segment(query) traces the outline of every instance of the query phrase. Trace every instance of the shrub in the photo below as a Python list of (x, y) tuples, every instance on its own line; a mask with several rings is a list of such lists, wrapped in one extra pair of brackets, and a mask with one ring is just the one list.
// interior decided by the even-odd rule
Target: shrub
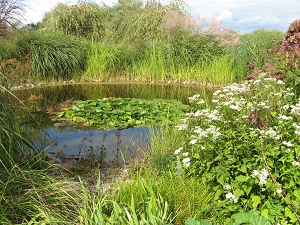
[(286, 89), (283, 81), (261, 74), (256, 79), (237, 84), (233, 84), (215, 92), (210, 109), (200, 108), (205, 102), (198, 94), (189, 99), (194, 106), (194, 111), (188, 114), (184, 124), (179, 124), (178, 128), (186, 135), (188, 141), (181, 144), (175, 152), (174, 160), (178, 162), (179, 171), (189, 176), (196, 176), (214, 187), (216, 194), (214, 198), (216, 209), (213, 219), (223, 223), (225, 218), (238, 212), (241, 208), (259, 210), (261, 214), (272, 222), (284, 223), (288, 221), (293, 223), (299, 220), (299, 212), (298, 208), (300, 199), (299, 195), (300, 185), (298, 178), (300, 174), (298, 169), (300, 157), (299, 149), (300, 145), (299, 138), (300, 131), (299, 122), (300, 102), (294, 102), (294, 92), (290, 89)]

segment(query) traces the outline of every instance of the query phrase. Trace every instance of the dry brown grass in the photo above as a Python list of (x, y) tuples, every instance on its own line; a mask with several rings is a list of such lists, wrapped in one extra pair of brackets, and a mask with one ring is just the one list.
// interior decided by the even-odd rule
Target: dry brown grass
[(219, 39), (222, 45), (229, 46), (234, 46), (239, 43), (239, 33), (233, 31), (227, 27), (223, 25), (223, 21), (220, 21), (215, 18), (209, 20), (205, 17), (199, 17), (198, 19), (194, 19), (190, 16), (182, 14), (176, 11), (168, 11), (165, 15), (160, 27), (162, 29), (166, 31), (166, 33), (170, 33), (174, 30), (178, 30), (178, 28), (182, 30), (188, 31), (192, 34), (199, 33), (197, 34), (211, 35), (215, 36), (218, 41)]

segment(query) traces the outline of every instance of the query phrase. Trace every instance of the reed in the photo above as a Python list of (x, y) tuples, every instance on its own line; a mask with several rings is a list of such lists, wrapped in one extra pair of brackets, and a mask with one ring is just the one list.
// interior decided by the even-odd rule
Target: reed
[(284, 36), (283, 32), (275, 30), (258, 29), (248, 34), (241, 35), (240, 40), (240, 44), (236, 47), (232, 49), (233, 67), (235, 71), (236, 78), (241, 78), (246, 77), (249, 72), (248, 65), (255, 65), (255, 68), (260, 69), (265, 65), (270, 57), (269, 49), (278, 48), (280, 43)]

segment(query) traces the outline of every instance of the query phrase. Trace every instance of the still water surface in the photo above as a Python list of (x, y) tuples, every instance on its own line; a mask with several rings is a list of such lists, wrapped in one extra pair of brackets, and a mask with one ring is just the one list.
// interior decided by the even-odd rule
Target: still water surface
[[(105, 160), (111, 162), (119, 159), (122, 154), (128, 159), (132, 154), (136, 155), (137, 149), (146, 149), (149, 142), (149, 128), (132, 128), (120, 130), (111, 130), (103, 131), (90, 127), (75, 127), (70, 125), (57, 127), (54, 122), (47, 120), (44, 125), (49, 137), (47, 141), (47, 151), (55, 156), (62, 150), (68, 158), (74, 155), (81, 157), (89, 153), (100, 154), (101, 150), (106, 152), (106, 156)], [(157, 84), (116, 83), (84, 83), (82, 84), (74, 84), (51, 86), (47, 86), (31, 89), (27, 89), (15, 91), (16, 96), (21, 99), (27, 99), (32, 95), (42, 95), (45, 100), (54, 104), (63, 102), (70, 99), (75, 100), (100, 99), (110, 97), (135, 98), (148, 99), (173, 99), (181, 101), (188, 105), (188, 97), (198, 94), (202, 94), (206, 98), (210, 98), (212, 91), (208, 90), (201, 86), (187, 86), (179, 85)]]

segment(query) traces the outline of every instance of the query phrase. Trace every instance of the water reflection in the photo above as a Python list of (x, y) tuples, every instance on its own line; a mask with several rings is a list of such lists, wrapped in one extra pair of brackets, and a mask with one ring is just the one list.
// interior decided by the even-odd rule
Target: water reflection
[(97, 99), (101, 98), (112, 97), (132, 98), (151, 99), (173, 99), (181, 101), (184, 103), (188, 103), (187, 97), (197, 94), (201, 93), (206, 96), (211, 95), (211, 91), (207, 90), (202, 86), (191, 85), (187, 86), (170, 84), (147, 84), (125, 83), (85, 83), (81, 84), (72, 84), (51, 86), (37, 87), (32, 89), (20, 90), (14, 91), (16, 96), (21, 99), (25, 99), (29, 98), (31, 94), (38, 95), (42, 95), (45, 99), (50, 101), (54, 103), (59, 103), (70, 99), (77, 100)]
[(149, 128), (131, 128), (120, 130), (111, 130), (103, 131), (93, 128), (85, 128), (74, 130), (74, 128), (68, 127), (61, 128), (54, 127), (46, 129), (52, 143), (48, 146), (47, 152), (57, 157), (59, 152), (63, 151), (66, 157), (83, 158), (87, 154), (92, 154), (100, 156), (104, 151), (106, 155), (105, 160), (110, 163), (119, 162), (123, 162), (123, 156), (126, 161), (129, 160), (132, 155), (136, 155), (138, 149), (140, 148), (147, 149), (149, 134)]

